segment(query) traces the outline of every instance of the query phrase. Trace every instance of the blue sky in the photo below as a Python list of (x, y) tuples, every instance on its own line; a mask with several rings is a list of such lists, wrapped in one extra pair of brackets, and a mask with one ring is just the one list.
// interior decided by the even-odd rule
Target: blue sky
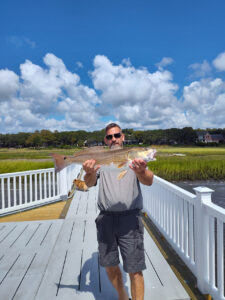
[(32, 131), (37, 129), (64, 130), (75, 130), (82, 129), (89, 130), (102, 129), (110, 120), (117, 121), (124, 128), (149, 129), (191, 126), (194, 128), (225, 127), (225, 40), (224, 36), (225, 28), (225, 0), (207, 1), (164, 0), (126, 1), (89, 1), (84, 0), (24, 1), (9, 0), (0, 2), (0, 132)]

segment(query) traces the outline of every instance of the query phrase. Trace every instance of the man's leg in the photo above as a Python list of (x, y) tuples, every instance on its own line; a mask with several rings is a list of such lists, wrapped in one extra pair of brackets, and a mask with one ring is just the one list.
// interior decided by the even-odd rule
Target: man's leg
[(129, 300), (129, 298), (124, 287), (122, 275), (121, 271), (118, 265), (117, 266), (113, 266), (107, 267), (105, 268), (110, 281), (116, 290), (118, 294), (118, 300)]
[(129, 273), (130, 278), (131, 282), (131, 288), (132, 300), (143, 300), (144, 298), (144, 278), (142, 273), (141, 271), (139, 272), (133, 273)]

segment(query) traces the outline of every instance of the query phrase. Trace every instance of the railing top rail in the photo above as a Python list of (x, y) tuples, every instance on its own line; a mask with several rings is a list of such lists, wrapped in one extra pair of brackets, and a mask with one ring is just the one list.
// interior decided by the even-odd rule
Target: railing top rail
[(154, 181), (164, 186), (165, 186), (174, 193), (176, 194), (185, 200), (195, 205), (196, 203), (195, 198), (196, 200), (196, 195), (181, 188), (159, 177), (155, 175), (154, 174), (154, 178), (153, 182), (154, 184)]
[(44, 169), (40, 169), (36, 170), (25, 171), (10, 173), (6, 173), (0, 174), (0, 178), (15, 177), (13, 176), (27, 175), (41, 173), (46, 172), (50, 172), (56, 170), (53, 168), (48, 168)]
[(208, 203), (203, 205), (205, 206), (205, 207), (209, 215), (210, 215), (219, 219), (223, 222), (225, 223), (225, 209), (213, 203)]

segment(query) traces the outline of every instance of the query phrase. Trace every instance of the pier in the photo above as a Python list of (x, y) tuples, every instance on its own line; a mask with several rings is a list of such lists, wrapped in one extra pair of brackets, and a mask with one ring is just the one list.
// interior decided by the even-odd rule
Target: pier
[[(87, 192), (75, 191), (65, 219), (0, 223), (0, 299), (19, 299), (23, 300), (44, 299), (117, 299), (116, 294), (109, 281), (104, 269), (99, 264), (95, 224), (95, 219), (98, 213), (97, 204), (98, 187), (93, 187)], [(156, 176), (152, 187), (141, 186), (144, 199), (144, 211), (187, 266), (196, 277), (198, 287), (203, 294), (210, 294), (215, 299), (224, 299), (224, 234), (225, 210), (211, 203), (211, 190), (200, 187), (196, 189), (196, 194), (189, 193)], [(28, 209), (49, 203), (65, 199), (71, 187), (73, 179), (79, 176), (80, 166), (73, 165), (56, 175), (51, 169), (0, 175), (1, 185), (1, 215)], [(173, 300), (190, 299), (190, 297), (174, 273), (151, 237), (145, 228), (145, 250), (147, 269), (143, 272), (145, 281), (145, 299)], [(126, 288), (130, 296), (129, 277), (124, 271), (123, 276)], [(6, 191), (4, 186), (12, 188)]]

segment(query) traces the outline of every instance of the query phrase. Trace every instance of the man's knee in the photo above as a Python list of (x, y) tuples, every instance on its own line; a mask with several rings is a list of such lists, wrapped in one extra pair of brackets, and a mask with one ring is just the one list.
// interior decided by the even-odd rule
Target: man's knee
[(105, 267), (107, 273), (111, 275), (112, 273), (112, 275), (115, 274), (120, 273), (120, 269), (118, 265), (114, 266), (109, 266)]
[(131, 280), (135, 280), (137, 278), (143, 278), (143, 274), (142, 271), (137, 271), (139, 272), (129, 273), (129, 275)]

